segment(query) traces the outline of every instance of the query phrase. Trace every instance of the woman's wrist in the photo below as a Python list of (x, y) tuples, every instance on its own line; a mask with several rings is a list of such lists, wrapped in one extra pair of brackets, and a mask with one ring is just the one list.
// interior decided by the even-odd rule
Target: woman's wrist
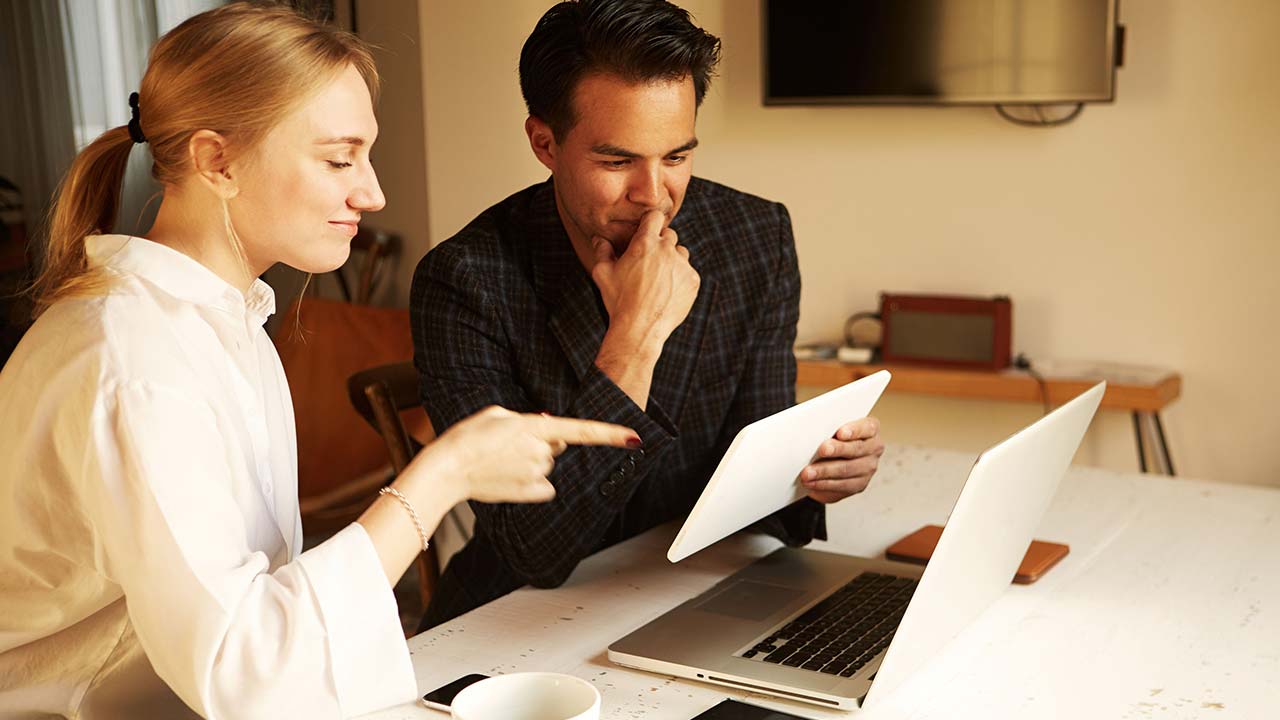
[(410, 464), (392, 485), (407, 496), (417, 506), (430, 507), (432, 516), (438, 509), (440, 518), (454, 506), (468, 499), (469, 493), (465, 483), (465, 476), (457, 466), (446, 446), (428, 445)]
[[(416, 508), (406, 495), (393, 486), (382, 487), (379, 492), (379, 496), (387, 495), (396, 499), (412, 521), (419, 537), (422, 552), (428, 552), (430, 544), (430, 536)], [(435, 526), (433, 522), (433, 532)]]
[(358, 520), (368, 534), (376, 549), (389, 582), (394, 585), (422, 549), (422, 536), (430, 537), (453, 506), (467, 498), (464, 476), (452, 468), (452, 458), (446, 447), (436, 448), (433, 444), (417, 456), (391, 485), (399, 496), (390, 493), (380, 494)]

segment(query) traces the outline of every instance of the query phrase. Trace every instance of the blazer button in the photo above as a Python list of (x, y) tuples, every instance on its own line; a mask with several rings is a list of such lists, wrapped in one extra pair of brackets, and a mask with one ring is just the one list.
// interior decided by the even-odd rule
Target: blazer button
[(617, 484), (612, 478), (602, 484), (600, 487), (600, 494), (605, 497), (610, 497), (614, 492), (616, 490)]

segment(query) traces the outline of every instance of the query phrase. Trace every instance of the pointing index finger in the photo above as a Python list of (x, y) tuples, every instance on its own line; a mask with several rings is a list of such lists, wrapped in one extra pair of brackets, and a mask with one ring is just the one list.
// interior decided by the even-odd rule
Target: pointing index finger
[(599, 445), (619, 447), (639, 447), (641, 442), (638, 434), (632, 429), (619, 425), (598, 421), (546, 416), (536, 418), (537, 424), (535, 434), (542, 439), (551, 443), (560, 442), (577, 445)]

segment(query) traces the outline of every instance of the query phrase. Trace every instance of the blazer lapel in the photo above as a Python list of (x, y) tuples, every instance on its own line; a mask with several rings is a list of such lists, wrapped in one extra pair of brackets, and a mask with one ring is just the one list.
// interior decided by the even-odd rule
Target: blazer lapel
[(530, 245), (534, 291), (549, 312), (548, 325), (580, 382), (588, 374), (601, 344), (607, 325), (607, 318), (600, 304), (594, 283), (578, 259), (556, 209), (552, 181), (547, 181), (532, 198), (527, 217), (522, 219)]
[(599, 308), (596, 292), (589, 276), (583, 271), (578, 278), (567, 278), (563, 291), (553, 308), (549, 321), (550, 328), (568, 359), (579, 381), (583, 380), (590, 371), (603, 340), (607, 325), (606, 318)]
[[(717, 285), (715, 279), (703, 275), (697, 295), (688, 315), (667, 340), (661, 357), (655, 369), (652, 394), (673, 422), (678, 423), (700, 361), (706, 354), (703, 344), (707, 337), (706, 326), (716, 307)], [(690, 212), (694, 219), (685, 224), (683, 214), (672, 224), (679, 236), (681, 244), (689, 249), (691, 263), (696, 270), (707, 266), (709, 253), (714, 250), (707, 243), (703, 243), (697, 216)]]

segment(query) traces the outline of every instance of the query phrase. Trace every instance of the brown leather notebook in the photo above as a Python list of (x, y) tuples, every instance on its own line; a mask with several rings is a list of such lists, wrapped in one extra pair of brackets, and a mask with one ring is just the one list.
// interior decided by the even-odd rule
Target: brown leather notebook
[[(1033, 540), (1012, 581), (1018, 584), (1029, 584), (1034, 582), (1069, 553), (1069, 545)], [(926, 564), (937, 544), (943, 529), (940, 525), (926, 525), (895, 543), (886, 550), (886, 557), (891, 560), (920, 564)]]

